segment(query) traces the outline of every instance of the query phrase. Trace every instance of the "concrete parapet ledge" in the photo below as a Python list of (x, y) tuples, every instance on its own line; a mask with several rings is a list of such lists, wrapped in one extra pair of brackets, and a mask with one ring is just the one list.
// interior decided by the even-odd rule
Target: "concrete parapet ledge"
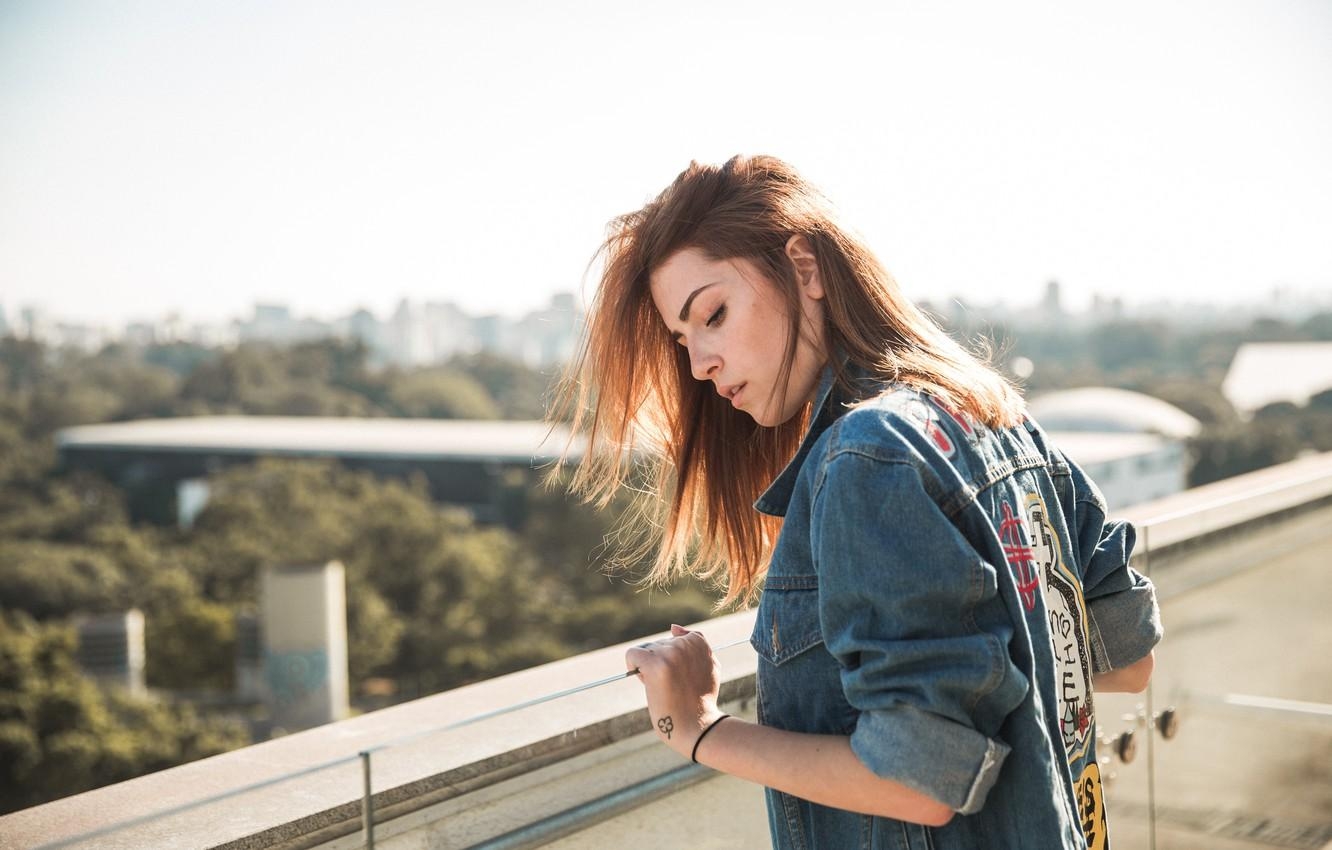
[(1177, 551), (1201, 544), (1212, 545), (1214, 535), (1241, 532), (1258, 523), (1265, 523), (1332, 502), (1332, 452), (1326, 452), (1189, 489), (1153, 502), (1140, 504), (1123, 511), (1116, 511), (1110, 506), (1112, 515), (1133, 521), (1139, 528), (1138, 555), (1148, 548), (1156, 561)]
[[(373, 805), (376, 823), (453, 800), (623, 742), (650, 730), (640, 683), (626, 679), (447, 731), (438, 731), (471, 718), (624, 672), (623, 651), (650, 636), (308, 730), (0, 817), (0, 849), (14, 850), (55, 845), (106, 850), (160, 848), (293, 848), (318, 846), (361, 831), (362, 752), (371, 752)], [(747, 700), (754, 690), (755, 655), (745, 644), (719, 652), (724, 674), (722, 701)], [(715, 647), (747, 638), (753, 627), (753, 611), (724, 616), (695, 625)], [(662, 747), (653, 747), (656, 771), (681, 767), (679, 757)], [(273, 780), (275, 784), (237, 795), (236, 790)], [(229, 798), (195, 807), (191, 804), (225, 795)]]

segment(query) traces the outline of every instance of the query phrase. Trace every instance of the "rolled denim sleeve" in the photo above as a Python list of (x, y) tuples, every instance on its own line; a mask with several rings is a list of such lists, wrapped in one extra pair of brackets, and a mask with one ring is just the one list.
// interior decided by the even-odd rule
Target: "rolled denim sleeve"
[(845, 450), (831, 457), (813, 503), (812, 543), (819, 580), (820, 620), (826, 647), (840, 663), (842, 684), (847, 700), (859, 713), (851, 738), (852, 750), (874, 774), (900, 782), (968, 815), (980, 809), (1011, 748), (996, 737), (1003, 720), (1024, 698), (1029, 683), (1011, 662), (1007, 647), (1014, 631), (1006, 617), (993, 611), (998, 589), (995, 571), (965, 539), (928, 494), (916, 467), (908, 460), (887, 460)]
[(1149, 654), (1164, 635), (1159, 608), (1153, 584), (1129, 565), (1136, 540), (1136, 529), (1127, 521), (1107, 521), (1105, 503), (1093, 482), (1075, 464), (1071, 464), (1075, 497), (1072, 525), (1076, 533), (1084, 593), (1089, 615), (1089, 631), (1095, 672), (1103, 673), (1130, 665)]

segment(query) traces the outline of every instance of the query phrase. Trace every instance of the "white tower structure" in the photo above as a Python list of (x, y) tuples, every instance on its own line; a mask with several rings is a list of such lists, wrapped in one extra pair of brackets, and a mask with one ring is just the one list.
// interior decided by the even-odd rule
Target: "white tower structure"
[(346, 624), (345, 574), (343, 565), (336, 561), (321, 565), (284, 565), (265, 568), (261, 578), (261, 629), (264, 646), (264, 666), (275, 726), (292, 731), (343, 719), (348, 716), (348, 670)]

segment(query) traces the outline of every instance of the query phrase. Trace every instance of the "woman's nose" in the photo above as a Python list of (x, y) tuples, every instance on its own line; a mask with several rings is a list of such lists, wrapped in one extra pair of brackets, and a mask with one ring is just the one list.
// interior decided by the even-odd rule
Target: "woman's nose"
[(720, 366), (720, 359), (715, 352), (703, 349), (696, 350), (691, 347), (690, 351), (691, 369), (694, 378), (700, 381), (709, 381)]

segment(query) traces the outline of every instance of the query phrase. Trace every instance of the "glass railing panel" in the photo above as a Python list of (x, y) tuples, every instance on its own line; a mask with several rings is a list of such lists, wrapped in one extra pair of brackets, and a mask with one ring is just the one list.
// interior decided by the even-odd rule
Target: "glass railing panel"
[[(1107, 693), (1099, 692), (1094, 695), (1098, 729), (1098, 759), (1103, 787), (1110, 845), (1119, 848), (1149, 848), (1153, 840), (1153, 764), (1158, 732), (1154, 727), (1161, 711), (1154, 704), (1154, 692), (1150, 689), (1144, 694)], [(1140, 525), (1137, 544), (1132, 561), (1133, 568), (1153, 579), (1150, 529)], [(1159, 670), (1160, 646), (1157, 652)]]
[[(1332, 841), (1332, 618), (1332, 506), (1321, 506), (1266, 524), (1253, 525), (1176, 553), (1151, 550), (1151, 527), (1147, 527), (1143, 563), (1160, 590), (1166, 637), (1159, 647), (1153, 685), (1146, 698), (1104, 700), (1101, 716), (1109, 734), (1131, 726), (1139, 737), (1135, 763), (1111, 765), (1110, 808), (1117, 845), (1165, 850), (1249, 850), (1277, 847), (1322, 849)], [(1177, 734), (1167, 739), (1161, 732), (1159, 715), (1170, 706), (1176, 708)], [(1223, 525), (1205, 512), (1197, 520), (1204, 525)]]

